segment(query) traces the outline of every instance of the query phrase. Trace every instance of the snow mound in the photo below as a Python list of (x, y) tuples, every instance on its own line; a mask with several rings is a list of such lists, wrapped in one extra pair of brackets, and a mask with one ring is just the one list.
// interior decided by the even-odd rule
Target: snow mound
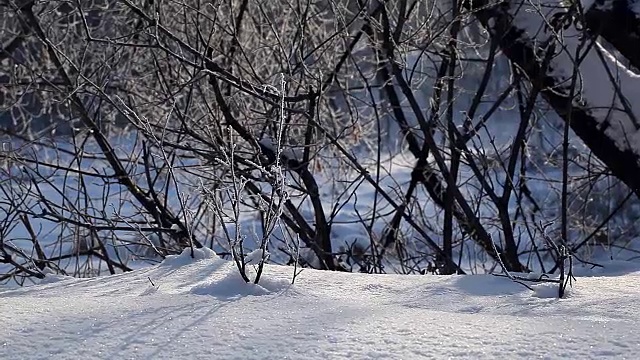
[(575, 267), (573, 272), (577, 275), (582, 276), (619, 276), (634, 273), (640, 273), (640, 264), (632, 261), (615, 260), (599, 261), (599, 267), (590, 268), (582, 267)]
[(73, 278), (69, 276), (62, 275), (54, 273), (50, 268), (46, 268), (41, 271), (45, 274), (45, 277), (39, 281), (40, 286), (41, 285), (46, 284), (50, 284), (55, 283), (66, 280), (72, 280)]
[(208, 259), (218, 258), (217, 254), (212, 250), (208, 248), (193, 249), (193, 256), (192, 254), (192, 249), (188, 248), (183, 250), (181, 254), (177, 255), (170, 255), (165, 258), (160, 265), (162, 267), (178, 267), (193, 263), (193, 262)]
[(221, 300), (235, 300), (245, 296), (259, 296), (269, 294), (269, 291), (259, 285), (245, 282), (239, 275), (235, 276), (231, 275), (224, 279), (223, 280), (194, 286), (191, 290), (191, 294), (202, 295), (209, 295)]
[[(558, 298), (559, 292), (559, 284), (553, 283), (543, 283), (539, 284), (536, 284), (532, 286), (534, 290), (533, 296), (540, 298)], [(571, 288), (566, 288), (569, 289)]]
[(288, 288), (288, 283), (281, 281), (264, 281), (259, 284), (250, 283), (246, 283), (238, 271), (228, 273), (224, 278), (219, 280), (201, 284), (194, 286), (190, 292), (197, 295), (208, 295), (221, 300), (235, 300), (247, 296), (259, 296), (271, 294)]

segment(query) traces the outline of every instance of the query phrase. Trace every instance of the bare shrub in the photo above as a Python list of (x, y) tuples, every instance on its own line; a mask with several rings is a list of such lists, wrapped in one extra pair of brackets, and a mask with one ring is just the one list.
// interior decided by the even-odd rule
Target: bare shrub
[[(556, 84), (536, 80), (564, 50), (553, 45), (563, 40), (555, 26), (573, 27), (568, 17), (532, 12), (541, 20), (546, 45), (533, 45), (540, 58), (519, 58), (496, 33), (496, 26), (518, 26), (502, 19), (502, 10), (455, 2), (310, 1), (305, 3), (240, 1), (183, 3), (123, 0), (17, 2), (12, 0), (0, 7), (3, 41), (0, 100), (3, 131), (21, 150), (4, 153), (0, 187), (5, 219), (2, 231), (2, 279), (44, 275), (48, 270), (79, 276), (121, 272), (184, 251), (207, 246), (235, 262), (245, 281), (258, 282), (265, 262), (343, 271), (456, 274), (503, 271), (511, 273), (556, 271), (561, 247), (571, 255), (606, 234), (618, 237), (636, 216), (634, 203), (599, 176), (602, 169), (580, 153), (580, 140), (590, 141), (560, 108)], [(558, 224), (558, 247), (552, 250), (538, 228), (541, 222)], [(561, 90), (579, 94), (580, 67), (576, 63), (571, 85)], [(592, 45), (594, 37), (584, 32), (583, 46)], [(616, 174), (629, 185), (630, 179), (613, 165)], [(552, 10), (558, 14), (574, 11), (560, 6)], [(588, 116), (577, 104), (571, 111)], [(611, 160), (592, 148), (610, 166)], [(547, 125), (561, 118), (560, 126)], [(607, 241), (607, 246), (628, 246)]]

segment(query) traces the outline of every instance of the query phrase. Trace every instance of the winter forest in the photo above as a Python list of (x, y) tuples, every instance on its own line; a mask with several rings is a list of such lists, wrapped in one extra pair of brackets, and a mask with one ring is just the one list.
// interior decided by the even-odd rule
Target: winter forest
[(640, 315), (632, 306), (640, 293), (640, 146), (640, 0), (0, 0), (0, 316), (8, 320), (0, 331), (0, 358), (282, 358), (379, 359), (532, 357), (625, 358), (640, 352), (640, 337), (631, 335)]

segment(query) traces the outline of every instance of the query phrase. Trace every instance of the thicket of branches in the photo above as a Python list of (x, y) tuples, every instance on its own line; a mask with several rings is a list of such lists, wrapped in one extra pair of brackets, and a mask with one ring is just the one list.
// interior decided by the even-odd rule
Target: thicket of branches
[[(0, 5), (0, 84), (2, 131), (7, 140), (0, 176), (0, 280), (23, 281), (51, 271), (78, 276), (129, 271), (140, 262), (155, 262), (189, 248), (208, 247), (235, 261), (247, 281), (258, 281), (264, 261), (331, 270), (394, 273), (542, 272), (556, 273), (570, 254), (585, 262), (594, 251), (632, 250), (638, 208), (630, 180), (566, 115), (582, 111), (578, 104), (566, 111), (559, 110), (580, 94), (580, 80), (560, 88), (544, 75), (554, 57), (564, 51), (562, 28), (575, 27), (591, 52), (600, 32), (580, 6), (558, 2), (537, 6), (513, 1), (501, 5), (452, 1), (248, 1), (137, 1), (133, 0), (51, 1), (1, 0)], [(549, 42), (530, 48), (509, 35), (514, 23), (507, 6), (536, 13)], [(402, 179), (390, 159), (400, 152), (411, 168)], [(614, 41), (610, 42), (633, 64), (633, 56)], [(577, 63), (573, 78), (582, 76)]]

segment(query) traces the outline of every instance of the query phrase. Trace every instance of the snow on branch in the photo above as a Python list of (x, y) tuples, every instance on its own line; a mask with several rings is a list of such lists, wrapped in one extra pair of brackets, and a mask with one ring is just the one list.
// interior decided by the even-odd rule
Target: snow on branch
[(640, 97), (640, 77), (627, 70), (619, 61), (612, 56), (598, 44), (591, 46), (585, 43), (576, 29), (571, 26), (563, 36), (562, 50), (557, 54), (551, 62), (548, 74), (553, 77), (558, 85), (555, 90), (566, 96), (570, 94), (571, 79), (574, 75), (575, 67), (578, 66), (577, 88), (582, 91), (577, 93), (573, 100), (573, 106), (582, 108), (598, 122), (598, 128), (615, 141), (617, 148), (621, 151), (632, 150), (636, 156), (640, 157), (640, 105), (637, 101)]
[(474, 1), (472, 11), (493, 36), (498, 37), (504, 54), (525, 72), (533, 84), (541, 87), (541, 93), (546, 100), (593, 152), (601, 160), (622, 180), (640, 195), (640, 180), (637, 176), (640, 166), (640, 104), (636, 103), (640, 96), (640, 77), (629, 71), (599, 45), (593, 41), (593, 37), (576, 27), (571, 10), (559, 0), (552, 0), (538, 3), (519, 1), (504, 2), (497, 6), (491, 6), (485, 1)]
[(640, 0), (583, 0), (582, 4), (584, 11), (584, 21), (587, 28), (594, 36), (600, 36), (616, 48), (617, 51), (628, 60), (631, 65), (640, 71)]

